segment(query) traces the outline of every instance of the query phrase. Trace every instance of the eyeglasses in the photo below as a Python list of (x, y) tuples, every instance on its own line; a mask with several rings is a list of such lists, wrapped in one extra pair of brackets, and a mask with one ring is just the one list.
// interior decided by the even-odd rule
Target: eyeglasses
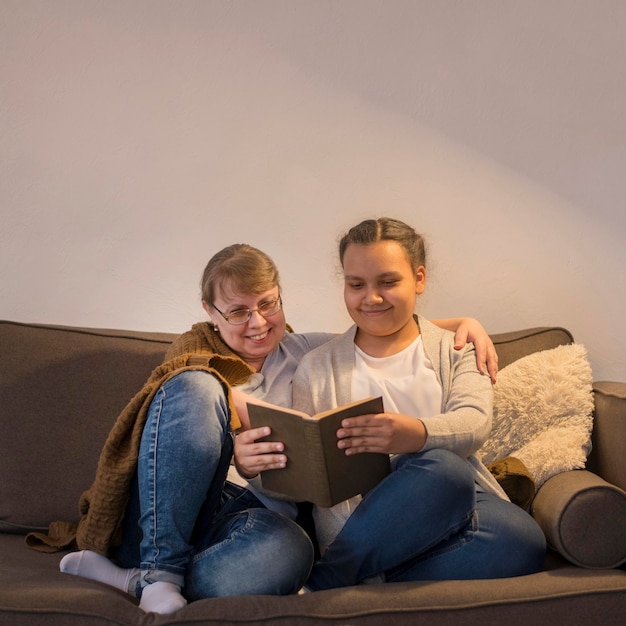
[(257, 312), (265, 318), (269, 317), (279, 312), (282, 307), (282, 300), (280, 296), (278, 298), (262, 302), (256, 309), (251, 310), (247, 308), (236, 309), (228, 314), (225, 314), (217, 308), (214, 304), (212, 305), (229, 324), (236, 325), (246, 324), (251, 319), (252, 313)]

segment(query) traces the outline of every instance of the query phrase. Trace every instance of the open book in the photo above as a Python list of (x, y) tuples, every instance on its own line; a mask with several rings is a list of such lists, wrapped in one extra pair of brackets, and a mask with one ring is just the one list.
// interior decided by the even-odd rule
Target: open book
[(345, 418), (368, 414), (375, 414), (383, 412), (382, 398), (378, 397), (360, 401), (311, 416), (296, 410), (248, 403), (249, 418), (252, 428), (268, 426), (273, 430), (266, 440), (283, 442), (285, 446), (284, 452), (288, 459), (286, 468), (260, 472), (263, 488), (290, 496), (297, 501), (309, 501), (322, 506), (328, 507), (359, 494), (364, 494), (379, 483), (390, 471), (389, 455), (382, 453), (363, 453), (347, 456), (344, 450), (338, 449), (336, 432)]

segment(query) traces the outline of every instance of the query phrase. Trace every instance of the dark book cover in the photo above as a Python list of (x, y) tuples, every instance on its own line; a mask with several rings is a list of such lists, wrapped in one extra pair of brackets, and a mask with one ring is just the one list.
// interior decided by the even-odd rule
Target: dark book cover
[(261, 472), (262, 488), (286, 495), (297, 501), (309, 501), (322, 506), (328, 507), (359, 494), (364, 494), (379, 483), (390, 471), (389, 455), (382, 453), (363, 453), (347, 456), (344, 450), (338, 449), (336, 433), (344, 418), (384, 412), (382, 398), (378, 397), (359, 401), (311, 416), (296, 410), (252, 404), (248, 404), (250, 423), (253, 428), (268, 426), (273, 430), (267, 441), (283, 441), (288, 462), (285, 468)]

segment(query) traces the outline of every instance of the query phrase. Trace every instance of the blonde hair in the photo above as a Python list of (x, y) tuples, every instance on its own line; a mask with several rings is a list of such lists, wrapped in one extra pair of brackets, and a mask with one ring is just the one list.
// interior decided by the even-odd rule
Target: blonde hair
[(226, 247), (214, 255), (209, 261), (205, 267), (201, 281), (201, 292), (203, 301), (212, 307), (218, 292), (223, 294), (224, 287), (234, 294), (252, 294), (256, 295), (278, 286), (280, 292), (279, 275), (277, 267), (271, 258), (262, 251), (247, 244), (233, 244)]

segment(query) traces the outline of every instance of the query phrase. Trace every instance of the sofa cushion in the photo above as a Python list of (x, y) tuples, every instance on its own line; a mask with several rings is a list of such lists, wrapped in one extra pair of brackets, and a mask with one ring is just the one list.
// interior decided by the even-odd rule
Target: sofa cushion
[(626, 533), (624, 527), (626, 516), (626, 492), (607, 482), (598, 476), (586, 470), (578, 470), (562, 473), (548, 480), (537, 493), (532, 505), (532, 514), (541, 527), (550, 545), (571, 562), (582, 567), (593, 568), (614, 568), (626, 563)]
[(521, 358), (500, 371), (494, 390), (493, 425), (491, 435), (478, 453), (487, 465), (505, 457), (518, 458), (528, 469), (538, 488), (550, 477), (560, 472), (584, 467), (590, 449), (593, 418), (592, 372), (583, 345), (572, 344), (541, 351)]
[(61, 327), (0, 321), (0, 343), (3, 352), (0, 362), (0, 531), (21, 533), (44, 529), (54, 520), (78, 520), (78, 502), (80, 494), (91, 485), (101, 448), (117, 415), (141, 387), (154, 367), (160, 363), (174, 335)]

